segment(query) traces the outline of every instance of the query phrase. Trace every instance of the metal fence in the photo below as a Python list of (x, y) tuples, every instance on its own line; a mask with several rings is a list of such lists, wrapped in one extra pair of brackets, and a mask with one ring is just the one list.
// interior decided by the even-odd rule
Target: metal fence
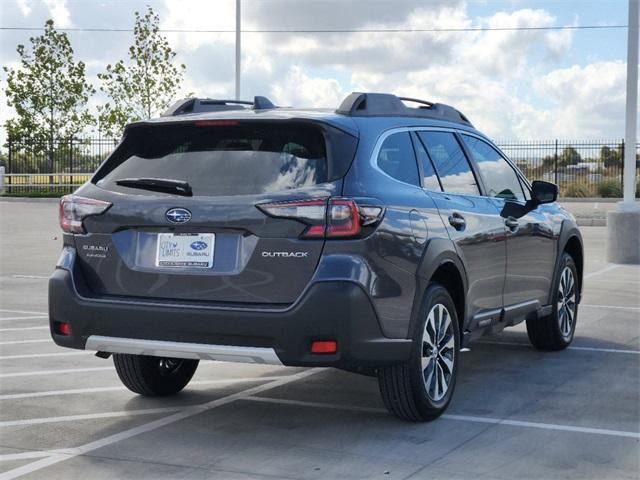
[[(622, 197), (624, 140), (597, 140), (585, 141), (550, 140), (546, 141), (496, 141), (497, 145), (516, 163), (530, 180), (540, 179), (553, 182), (560, 186), (562, 196), (577, 197)], [(49, 193), (54, 194), (70, 192), (89, 178), (91, 174), (117, 145), (118, 140), (107, 138), (83, 138), (48, 142), (32, 142), (10, 139), (6, 145), (7, 156), (0, 161), (0, 166), (5, 166), (4, 193), (12, 195)], [(639, 143), (634, 147), (638, 158)]]
[(120, 140), (99, 137), (94, 138), (55, 139), (48, 142), (39, 142), (11, 139), (7, 140), (6, 147), (7, 154), (4, 162), (0, 162), (0, 166), (5, 166), (4, 193), (10, 195), (33, 194), (58, 194), (70, 192), (89, 179), (92, 173), (113, 150)]
[[(503, 151), (523, 172), (531, 180), (545, 180), (559, 185), (562, 196), (573, 197), (622, 197), (624, 152), (626, 147), (624, 140), (580, 140), (574, 141), (560, 140), (538, 141), (497, 141), (496, 143)], [(635, 144), (636, 159), (637, 159), (640, 144)], [(636, 160), (636, 172), (640, 166)]]

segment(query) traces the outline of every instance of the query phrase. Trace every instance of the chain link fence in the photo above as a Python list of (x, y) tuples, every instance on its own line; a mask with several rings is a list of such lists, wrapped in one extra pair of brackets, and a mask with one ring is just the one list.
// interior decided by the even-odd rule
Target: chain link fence
[[(588, 140), (497, 141), (496, 143), (509, 158), (514, 161), (530, 180), (544, 180), (560, 185), (561, 197), (622, 197), (624, 140)], [(86, 138), (55, 140), (48, 142), (33, 142), (10, 139), (6, 145), (6, 154), (0, 161), (0, 167), (5, 166), (4, 195), (45, 194), (55, 195), (70, 192), (89, 179), (92, 173), (115, 148), (120, 140), (108, 138)], [(634, 149), (638, 160), (639, 143)], [(637, 173), (640, 166), (636, 160)]]

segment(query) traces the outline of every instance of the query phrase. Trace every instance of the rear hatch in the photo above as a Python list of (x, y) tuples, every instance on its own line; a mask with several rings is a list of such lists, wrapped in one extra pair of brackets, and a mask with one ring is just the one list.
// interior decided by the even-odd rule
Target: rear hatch
[(78, 195), (106, 201), (112, 204), (104, 213), (86, 218), (83, 223), (87, 234), (75, 236), (79, 268), (86, 287), (92, 294), (174, 301), (275, 306), (292, 303), (301, 294), (314, 272), (323, 248), (324, 239), (300, 239), (309, 226), (297, 219), (272, 217), (256, 206), (261, 204), (323, 198), (340, 195), (344, 176), (355, 154), (357, 138), (321, 122), (282, 120), (243, 121), (229, 120), (205, 120), (164, 124), (142, 124), (129, 127), (121, 144), (100, 168), (90, 183), (78, 191)]

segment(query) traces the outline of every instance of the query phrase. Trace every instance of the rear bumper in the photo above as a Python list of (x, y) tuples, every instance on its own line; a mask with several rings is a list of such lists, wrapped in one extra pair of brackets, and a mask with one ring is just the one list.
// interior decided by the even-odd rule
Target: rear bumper
[[(247, 310), (147, 302), (135, 300), (82, 296), (76, 287), (72, 270), (57, 268), (49, 280), (49, 313), (52, 337), (58, 345), (71, 348), (154, 355), (213, 359), (260, 363), (280, 363), (290, 366), (329, 366), (358, 371), (405, 361), (410, 355), (412, 341), (405, 339), (390, 339), (382, 334), (375, 311), (367, 295), (359, 285), (350, 281), (333, 280), (314, 283), (295, 304), (284, 310)], [(315, 340), (336, 340), (339, 350), (334, 354), (310, 354), (310, 345)], [(54, 332), (54, 322), (65, 322), (71, 325), (71, 334), (67, 337)]]

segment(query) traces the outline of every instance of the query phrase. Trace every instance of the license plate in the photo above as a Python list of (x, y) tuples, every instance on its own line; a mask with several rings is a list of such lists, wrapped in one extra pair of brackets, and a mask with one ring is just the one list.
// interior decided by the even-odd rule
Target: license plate
[(213, 260), (215, 239), (215, 234), (209, 233), (188, 234), (158, 233), (157, 244), (156, 267), (184, 267), (211, 268), (213, 264)]

